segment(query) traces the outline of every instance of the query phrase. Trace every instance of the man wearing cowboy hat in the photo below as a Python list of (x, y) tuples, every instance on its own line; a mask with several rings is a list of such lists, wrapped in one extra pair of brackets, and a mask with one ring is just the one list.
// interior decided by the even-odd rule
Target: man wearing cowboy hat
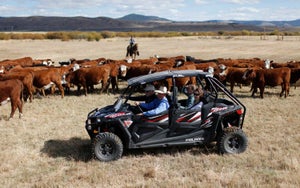
[(162, 113), (160, 112), (162, 112), (166, 111), (169, 107), (170, 106), (166, 97), (166, 95), (168, 92), (166, 87), (164, 86), (162, 86), (158, 89), (160, 90), (155, 90), (156, 96), (157, 96), (152, 102), (148, 103), (141, 103), (137, 102), (134, 104), (138, 105), (144, 109), (148, 110), (144, 112), (137, 115), (152, 116)]
[(145, 101), (145, 103), (150, 103), (152, 101), (156, 98), (155, 91), (155, 87), (153, 85), (149, 84), (147, 84), (144, 90), (145, 91), (145, 95), (141, 96), (130, 96), (129, 99), (135, 101)]

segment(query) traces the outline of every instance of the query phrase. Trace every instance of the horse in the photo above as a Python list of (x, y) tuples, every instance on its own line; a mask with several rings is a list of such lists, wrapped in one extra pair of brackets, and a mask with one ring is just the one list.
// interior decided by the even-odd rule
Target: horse
[(138, 44), (136, 43), (132, 45), (133, 46), (129, 45), (127, 47), (127, 51), (126, 56), (127, 58), (129, 54), (131, 58), (135, 59), (138, 54), (139, 57)]

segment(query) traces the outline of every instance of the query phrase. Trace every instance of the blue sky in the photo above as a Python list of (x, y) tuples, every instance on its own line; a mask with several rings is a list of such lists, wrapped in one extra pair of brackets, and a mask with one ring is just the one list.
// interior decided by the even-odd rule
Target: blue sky
[(1, 0), (0, 5), (0, 16), (4, 17), (19, 16), (66, 16), (70, 17), (74, 16), (97, 17), (102, 16), (114, 18), (118, 18), (133, 13), (151, 16), (157, 16), (175, 21), (201, 21), (217, 19), (226, 20), (263, 20), (267, 21), (274, 20), (279, 21), (284, 20), (288, 21), (291, 20), (300, 19), (300, 0), (151, 0), (146, 1), (136, 0), (52, 0)]

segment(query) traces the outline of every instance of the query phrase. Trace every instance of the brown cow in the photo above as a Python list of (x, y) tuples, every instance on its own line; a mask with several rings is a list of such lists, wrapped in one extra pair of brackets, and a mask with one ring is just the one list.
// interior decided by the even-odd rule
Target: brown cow
[(220, 58), (216, 60), (218, 60), (218, 64), (222, 64), (226, 66), (227, 67), (238, 67), (242, 68), (251, 67), (256, 67), (268, 69), (270, 68), (271, 61), (267, 59), (268, 60), (262, 60), (258, 58), (244, 59), (224, 59)]
[[(185, 77), (183, 78), (177, 78), (175, 79), (176, 85), (180, 91), (184, 88), (183, 87), (189, 84), (193, 84), (192, 85), (196, 84), (196, 78), (194, 77)], [(172, 70), (196, 70), (196, 67), (193, 62), (192, 64), (186, 64), (182, 66), (175, 68), (170, 69)], [(166, 83), (168, 91), (170, 91), (172, 86), (172, 79), (170, 78), (168, 79), (166, 79)]]
[(11, 101), (11, 109), (10, 118), (13, 118), (15, 111), (18, 107), (19, 113), (19, 118), (21, 118), (23, 114), (22, 109), (23, 105), (22, 101), (23, 85), (21, 81), (17, 79), (10, 79), (12, 80), (0, 81), (0, 105), (4, 105), (5, 104), (9, 101)]
[[(104, 58), (98, 58), (98, 59), (86, 61), (79, 64), (81, 68), (82, 67), (86, 67), (97, 66), (104, 64), (104, 62), (107, 60)], [(77, 62), (73, 62), (72, 64), (73, 64)]]
[(121, 73), (120, 66), (122, 65), (111, 63), (109, 64), (105, 64), (100, 66), (102, 67), (108, 70), (109, 70), (109, 74), (110, 80), (112, 87), (112, 91), (115, 95), (115, 91), (119, 91), (118, 82), (118, 77), (119, 77)]
[(33, 78), (34, 76), (32, 72), (21, 71), (19, 72), (14, 72), (6, 74), (0, 74), (0, 79), (1, 81), (6, 80), (12, 79), (16, 79), (21, 80), (24, 86), (24, 101), (28, 101), (27, 100), (29, 94), (29, 98), (30, 102), (32, 102), (34, 89), (33, 86)]
[[(300, 68), (291, 68), (291, 75), (290, 84), (294, 84), (297, 84), (296, 83), (300, 78)], [(296, 87), (296, 85), (295, 85), (295, 89)]]
[(16, 66), (12, 68), (8, 71), (8, 73), (12, 73), (21, 74), (29, 73), (33, 74), (34, 77), (33, 82), (33, 86), (35, 87), (42, 92), (43, 96), (45, 96), (45, 92), (44, 90), (49, 88), (50, 86), (51, 88), (51, 94), (53, 94), (55, 89), (55, 86), (57, 86), (61, 92), (63, 98), (64, 95), (62, 85), (63, 78), (68, 72), (72, 70), (73, 65), (68, 65), (70, 66), (54, 67), (48, 67), (44, 66), (34, 67), (26, 67)]
[(41, 66), (33, 67), (31, 66), (27, 67), (23, 67), (19, 65), (15, 65), (17, 66), (10, 67), (10, 69), (6, 72), (19, 72), (21, 71), (32, 72), (40, 70), (46, 70), (49, 68), (45, 66)]
[(264, 90), (266, 85), (273, 87), (281, 84), (282, 90), (280, 94), (281, 98), (284, 92), (285, 93), (285, 97), (287, 97), (289, 93), (290, 83), (291, 74), (291, 70), (289, 68), (283, 67), (284, 68), (268, 69), (247, 69), (244, 74), (243, 77), (244, 80), (248, 80), (252, 81), (252, 86), (253, 90), (252, 95), (253, 97), (256, 92), (258, 87), (260, 90), (260, 97), (263, 98)]
[(32, 63), (34, 64), (31, 66), (53, 66), (54, 65), (54, 61), (53, 61), (50, 59), (34, 59)]
[(134, 77), (135, 77), (148, 74), (153, 73), (158, 71), (158, 69), (156, 65), (152, 65), (144, 64), (144, 65), (132, 63), (127, 63), (126, 65), (124, 64), (120, 66), (121, 72), (121, 74), (122, 78), (127, 79)]
[[(50, 69), (46, 69), (48, 70), (43, 70), (35, 71), (33, 72), (34, 76), (33, 85), (37, 88), (42, 89), (47, 89), (53, 85), (55, 84), (56, 87), (60, 90), (62, 99), (64, 96), (64, 90), (62, 84), (62, 79), (61, 75), (58, 70)], [(44, 90), (42, 90), (43, 92), (44, 97), (45, 95)], [(52, 89), (51, 94), (55, 93), (54, 92)]]
[(132, 62), (132, 63), (139, 62), (142, 64), (147, 64), (152, 65), (157, 63), (158, 61), (158, 59), (154, 57), (151, 57), (147, 59), (134, 59)]
[(107, 93), (108, 91), (110, 70), (104, 67), (100, 66), (94, 66), (96, 67), (88, 68), (82, 68), (68, 74), (66, 77), (67, 86), (70, 87), (70, 84), (73, 84), (77, 86), (77, 90), (79, 95), (81, 85), (84, 89), (86, 97), (87, 95), (88, 87), (93, 87), (93, 85), (96, 85), (102, 82), (102, 88), (100, 91), (100, 95), (105, 89)]
[(271, 67), (274, 68), (288, 67), (291, 68), (300, 68), (300, 62), (292, 61), (284, 63), (279, 63), (273, 62), (271, 63)]
[(241, 68), (231, 67), (227, 67), (226, 69), (219, 74), (220, 75), (219, 78), (222, 83), (230, 82), (230, 91), (233, 92), (233, 90), (235, 83), (240, 84), (250, 85), (250, 81), (248, 80), (244, 80), (243, 77), (244, 74), (247, 69), (248, 68)]
[(0, 65), (5, 67), (6, 68), (7, 68), (18, 65), (23, 66), (32, 66), (33, 64), (33, 59), (30, 57), (24, 57), (22, 58), (15, 59), (9, 60), (4, 60), (0, 62)]

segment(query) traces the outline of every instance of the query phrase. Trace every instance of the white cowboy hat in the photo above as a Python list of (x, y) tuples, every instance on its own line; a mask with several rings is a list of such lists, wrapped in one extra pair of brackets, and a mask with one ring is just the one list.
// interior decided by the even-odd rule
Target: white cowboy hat
[(155, 90), (155, 93), (167, 94), (168, 92), (166, 87), (164, 86), (162, 86), (158, 89), (160, 90)]
[(154, 91), (155, 89), (156, 88), (152, 85), (150, 84), (146, 86), (144, 90), (145, 91)]

